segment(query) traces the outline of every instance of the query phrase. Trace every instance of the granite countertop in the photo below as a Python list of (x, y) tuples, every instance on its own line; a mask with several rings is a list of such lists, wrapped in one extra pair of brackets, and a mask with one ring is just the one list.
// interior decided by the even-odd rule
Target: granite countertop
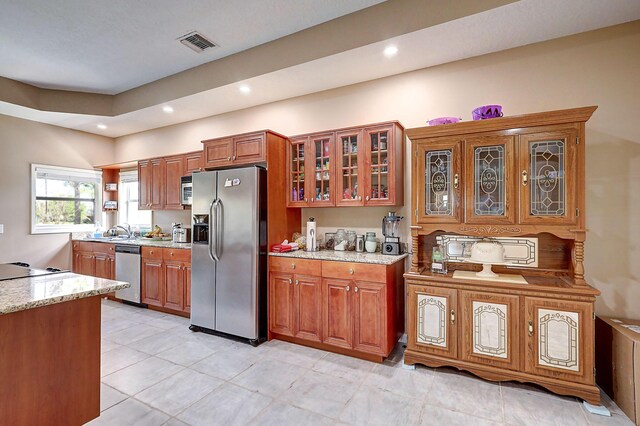
[(92, 277), (78, 274), (65, 272), (33, 277), (0, 281), (0, 315), (26, 310), (62, 302), (95, 296), (130, 287), (130, 283)]
[(386, 255), (379, 252), (373, 253), (361, 253), (349, 251), (343, 251), (323, 250), (315, 252), (307, 252), (303, 250), (299, 250), (283, 253), (270, 252), (269, 256), (296, 258), (304, 259), (323, 260), (351, 262), (388, 265), (389, 265), (404, 259), (409, 254), (393, 255)]
[(73, 241), (79, 241), (96, 242), (109, 244), (128, 245), (148, 246), (181, 249), (191, 249), (191, 243), (175, 243), (171, 240), (167, 241), (154, 240), (142, 238), (128, 239), (118, 239), (112, 240), (104, 238), (76, 237), (73, 237)]

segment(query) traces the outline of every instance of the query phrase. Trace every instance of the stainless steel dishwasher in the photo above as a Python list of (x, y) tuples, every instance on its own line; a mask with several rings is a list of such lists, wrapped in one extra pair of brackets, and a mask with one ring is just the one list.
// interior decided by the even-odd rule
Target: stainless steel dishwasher
[(119, 245), (115, 244), (115, 257), (116, 267), (115, 280), (129, 282), (131, 287), (121, 290), (116, 290), (116, 297), (124, 300), (140, 304), (141, 298), (141, 292), (140, 287), (141, 275), (140, 268), (141, 270), (140, 259), (141, 247), (136, 245)]

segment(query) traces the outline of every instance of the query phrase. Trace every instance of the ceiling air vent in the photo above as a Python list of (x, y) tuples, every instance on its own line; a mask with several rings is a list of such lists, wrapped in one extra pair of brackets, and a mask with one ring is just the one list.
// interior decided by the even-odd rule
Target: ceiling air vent
[(181, 43), (195, 51), (195, 52), (200, 53), (209, 48), (217, 47), (217, 45), (211, 41), (201, 34), (196, 31), (193, 31), (182, 36), (178, 38)]

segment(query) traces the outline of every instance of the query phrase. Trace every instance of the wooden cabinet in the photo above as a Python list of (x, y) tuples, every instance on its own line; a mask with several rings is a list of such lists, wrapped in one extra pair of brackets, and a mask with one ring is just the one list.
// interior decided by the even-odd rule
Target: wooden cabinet
[(369, 359), (380, 360), (389, 355), (403, 330), (404, 316), (404, 300), (402, 286), (398, 285), (403, 269), (403, 262), (397, 262), (391, 265), (382, 265), (347, 262), (312, 260), (271, 256), (269, 263), (270, 278), (269, 293), (269, 330), (271, 336), (330, 350), (335, 350)]
[[(289, 142), (287, 167), (288, 181), (288, 207), (376, 206), (403, 205), (403, 192), (404, 130), (398, 122), (392, 122), (374, 126), (335, 130), (292, 137)], [(304, 196), (300, 196), (301, 188)]]
[(148, 210), (151, 208), (152, 192), (153, 191), (152, 182), (151, 165), (150, 160), (142, 160), (138, 162), (138, 210)]
[(434, 288), (418, 285), (407, 285), (409, 309), (407, 315), (408, 330), (407, 349), (452, 358), (457, 357), (457, 328), (455, 324), (457, 312), (457, 290)]
[(107, 279), (115, 279), (115, 247), (113, 244), (79, 241), (74, 241), (72, 244), (73, 259), (72, 264), (72, 271), (79, 274), (92, 276)]
[(165, 160), (161, 158), (145, 160), (138, 161), (138, 179), (139, 189), (138, 208), (141, 210), (159, 210), (164, 208), (165, 192), (165, 179), (166, 165)]
[(266, 161), (266, 143), (271, 132), (264, 131), (233, 136), (206, 140), (202, 142), (204, 146), (204, 168), (211, 168), (224, 167), (238, 165), (260, 163)]
[(184, 168), (185, 172), (184, 175), (190, 175), (194, 172), (203, 170), (203, 151), (197, 151), (189, 153), (184, 155)]
[(164, 174), (163, 178), (164, 188), (163, 194), (164, 204), (163, 209), (168, 210), (183, 209), (181, 198), (181, 177), (186, 174), (184, 165), (185, 163), (185, 155), (177, 155), (179, 156), (165, 157)]
[(190, 274), (191, 270), (190, 259), (190, 250), (152, 247), (142, 247), (141, 260), (141, 301), (146, 304), (182, 313), (188, 313), (190, 309)]

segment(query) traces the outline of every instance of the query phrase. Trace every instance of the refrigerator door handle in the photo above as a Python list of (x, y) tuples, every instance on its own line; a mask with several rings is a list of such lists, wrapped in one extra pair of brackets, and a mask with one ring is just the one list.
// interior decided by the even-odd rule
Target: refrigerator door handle
[(212, 220), (213, 223), (210, 226), (208, 234), (208, 253), (211, 260), (215, 262), (220, 260), (217, 256), (216, 252), (217, 240), (216, 242), (217, 235), (216, 235), (215, 239), (212, 231), (215, 229), (217, 234), (217, 219), (215, 209), (217, 199), (211, 202), (209, 210), (210, 215), (209, 216)]
[(215, 228), (216, 236), (216, 241), (214, 253), (217, 261), (220, 261), (222, 250), (223, 236), (222, 229), (224, 225), (223, 222), (223, 207), (222, 202), (219, 198), (214, 201), (214, 207), (216, 218), (216, 230)]

